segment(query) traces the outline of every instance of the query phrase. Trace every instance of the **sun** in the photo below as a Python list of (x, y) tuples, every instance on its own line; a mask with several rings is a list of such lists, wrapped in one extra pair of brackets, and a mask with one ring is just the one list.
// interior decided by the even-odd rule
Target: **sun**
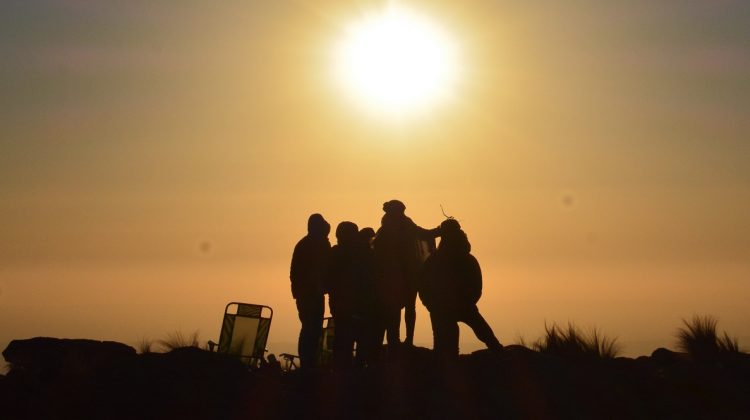
[(452, 94), (458, 74), (456, 43), (439, 26), (426, 18), (402, 7), (390, 6), (379, 13), (366, 15), (345, 28), (344, 35), (335, 49), (334, 59), (336, 79), (346, 94), (377, 111), (393, 115), (402, 115), (429, 108)]

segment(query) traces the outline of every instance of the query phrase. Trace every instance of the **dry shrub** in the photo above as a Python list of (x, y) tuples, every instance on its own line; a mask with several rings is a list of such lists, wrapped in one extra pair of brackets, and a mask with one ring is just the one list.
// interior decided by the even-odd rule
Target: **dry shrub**
[(607, 359), (616, 357), (620, 350), (616, 338), (610, 338), (603, 335), (598, 329), (593, 329), (590, 334), (586, 334), (569, 322), (567, 328), (559, 327), (555, 322), (551, 326), (545, 325), (545, 335), (532, 346), (539, 352), (553, 354), (563, 357), (573, 359)]

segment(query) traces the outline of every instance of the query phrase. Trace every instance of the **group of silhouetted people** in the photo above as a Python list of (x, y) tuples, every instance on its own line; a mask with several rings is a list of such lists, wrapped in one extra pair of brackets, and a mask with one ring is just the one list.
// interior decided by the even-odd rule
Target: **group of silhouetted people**
[[(333, 361), (336, 368), (345, 369), (355, 365), (372, 366), (380, 360), (384, 335), (391, 355), (403, 345), (412, 347), (416, 317), (416, 299), (418, 294), (430, 313), (433, 332), (435, 352), (447, 358), (458, 357), (458, 321), (464, 322), (472, 328), (478, 338), (495, 352), (503, 348), (490, 327), (479, 312), (476, 305), (482, 290), (481, 270), (477, 261), (470, 253), (471, 247), (466, 234), (455, 219), (449, 218), (436, 229), (423, 229), (405, 215), (405, 205), (396, 199), (383, 204), (384, 215), (377, 233), (371, 228), (359, 229), (355, 223), (347, 221), (339, 223), (335, 232), (337, 243), (332, 248), (329, 241), (330, 225), (319, 213), (308, 218), (308, 234), (296, 244), (292, 258), (290, 275), (292, 290), (302, 325), (298, 345), (301, 368), (317, 366), (325, 307), (324, 294), (329, 294), (329, 305), (335, 328), (333, 347)], [(402, 308), (406, 326), (405, 342), (399, 341)], [(441, 237), (439, 246), (435, 246), (436, 237)]]

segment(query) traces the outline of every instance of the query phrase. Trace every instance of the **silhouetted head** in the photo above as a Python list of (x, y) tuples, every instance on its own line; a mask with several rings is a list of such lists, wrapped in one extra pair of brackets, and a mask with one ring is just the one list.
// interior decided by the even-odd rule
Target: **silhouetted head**
[(348, 221), (345, 221), (340, 223), (337, 227), (336, 232), (337, 244), (345, 246), (351, 245), (356, 243), (358, 239), (358, 228), (356, 224)]
[(311, 215), (308, 220), (308, 235), (315, 237), (327, 237), (330, 232), (330, 224), (324, 219), (322, 215), (317, 213)]
[(359, 230), (358, 237), (361, 244), (367, 246), (371, 246), (372, 241), (376, 234), (375, 230), (370, 227), (366, 227)]
[(359, 232), (360, 237), (363, 238), (368, 239), (368, 240), (373, 238), (376, 234), (375, 230), (371, 227), (363, 227)]
[(440, 225), (441, 236), (449, 236), (456, 233), (461, 232), (461, 227), (459, 223), (456, 219), (449, 218), (443, 221)]
[(404, 214), (406, 208), (403, 202), (394, 199), (386, 202), (383, 205), (383, 211), (387, 214)]
[(440, 234), (441, 236), (440, 249), (448, 249), (453, 251), (470, 252), (470, 244), (467, 236), (456, 219), (449, 218), (443, 221), (440, 226)]

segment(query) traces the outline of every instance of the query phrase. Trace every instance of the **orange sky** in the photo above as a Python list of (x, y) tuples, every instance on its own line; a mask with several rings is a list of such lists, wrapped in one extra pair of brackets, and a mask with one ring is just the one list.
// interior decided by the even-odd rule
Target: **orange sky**
[[(203, 339), (215, 338), (224, 302), (233, 299), (272, 304), (277, 309), (271, 339), (282, 352), (295, 339), (296, 315), (288, 288), (288, 260), (311, 212), (322, 212), (333, 224), (346, 220), (377, 227), (382, 201), (399, 197), (415, 221), (428, 228), (441, 222), (440, 205), (463, 223), (485, 272), (485, 294), (480, 306), (503, 342), (539, 337), (545, 321), (574, 321), (621, 337), (627, 353), (645, 353), (657, 345), (672, 345), (674, 329), (695, 312), (712, 314), (747, 347), (750, 315), (741, 305), (750, 295), (750, 96), (749, 7), (741, 1), (606, 4), (586, 0), (563, 6), (548, 2), (403, 2), (440, 23), (460, 45), (463, 73), (453, 97), (422, 116), (396, 121), (373, 117), (340, 93), (331, 74), (331, 49), (346, 23), (383, 3), (274, 1), (170, 4), (166, 2), (87, 3), (46, 1), (0, 5), (0, 51), (13, 58), (0, 69), (0, 148), (0, 318), (0, 347), (13, 338), (45, 335), (115, 339), (134, 343), (142, 337), (161, 338), (174, 330), (201, 331)], [(420, 312), (417, 341), (431, 344), (426, 313)], [(465, 350), (477, 345), (467, 333)]]

